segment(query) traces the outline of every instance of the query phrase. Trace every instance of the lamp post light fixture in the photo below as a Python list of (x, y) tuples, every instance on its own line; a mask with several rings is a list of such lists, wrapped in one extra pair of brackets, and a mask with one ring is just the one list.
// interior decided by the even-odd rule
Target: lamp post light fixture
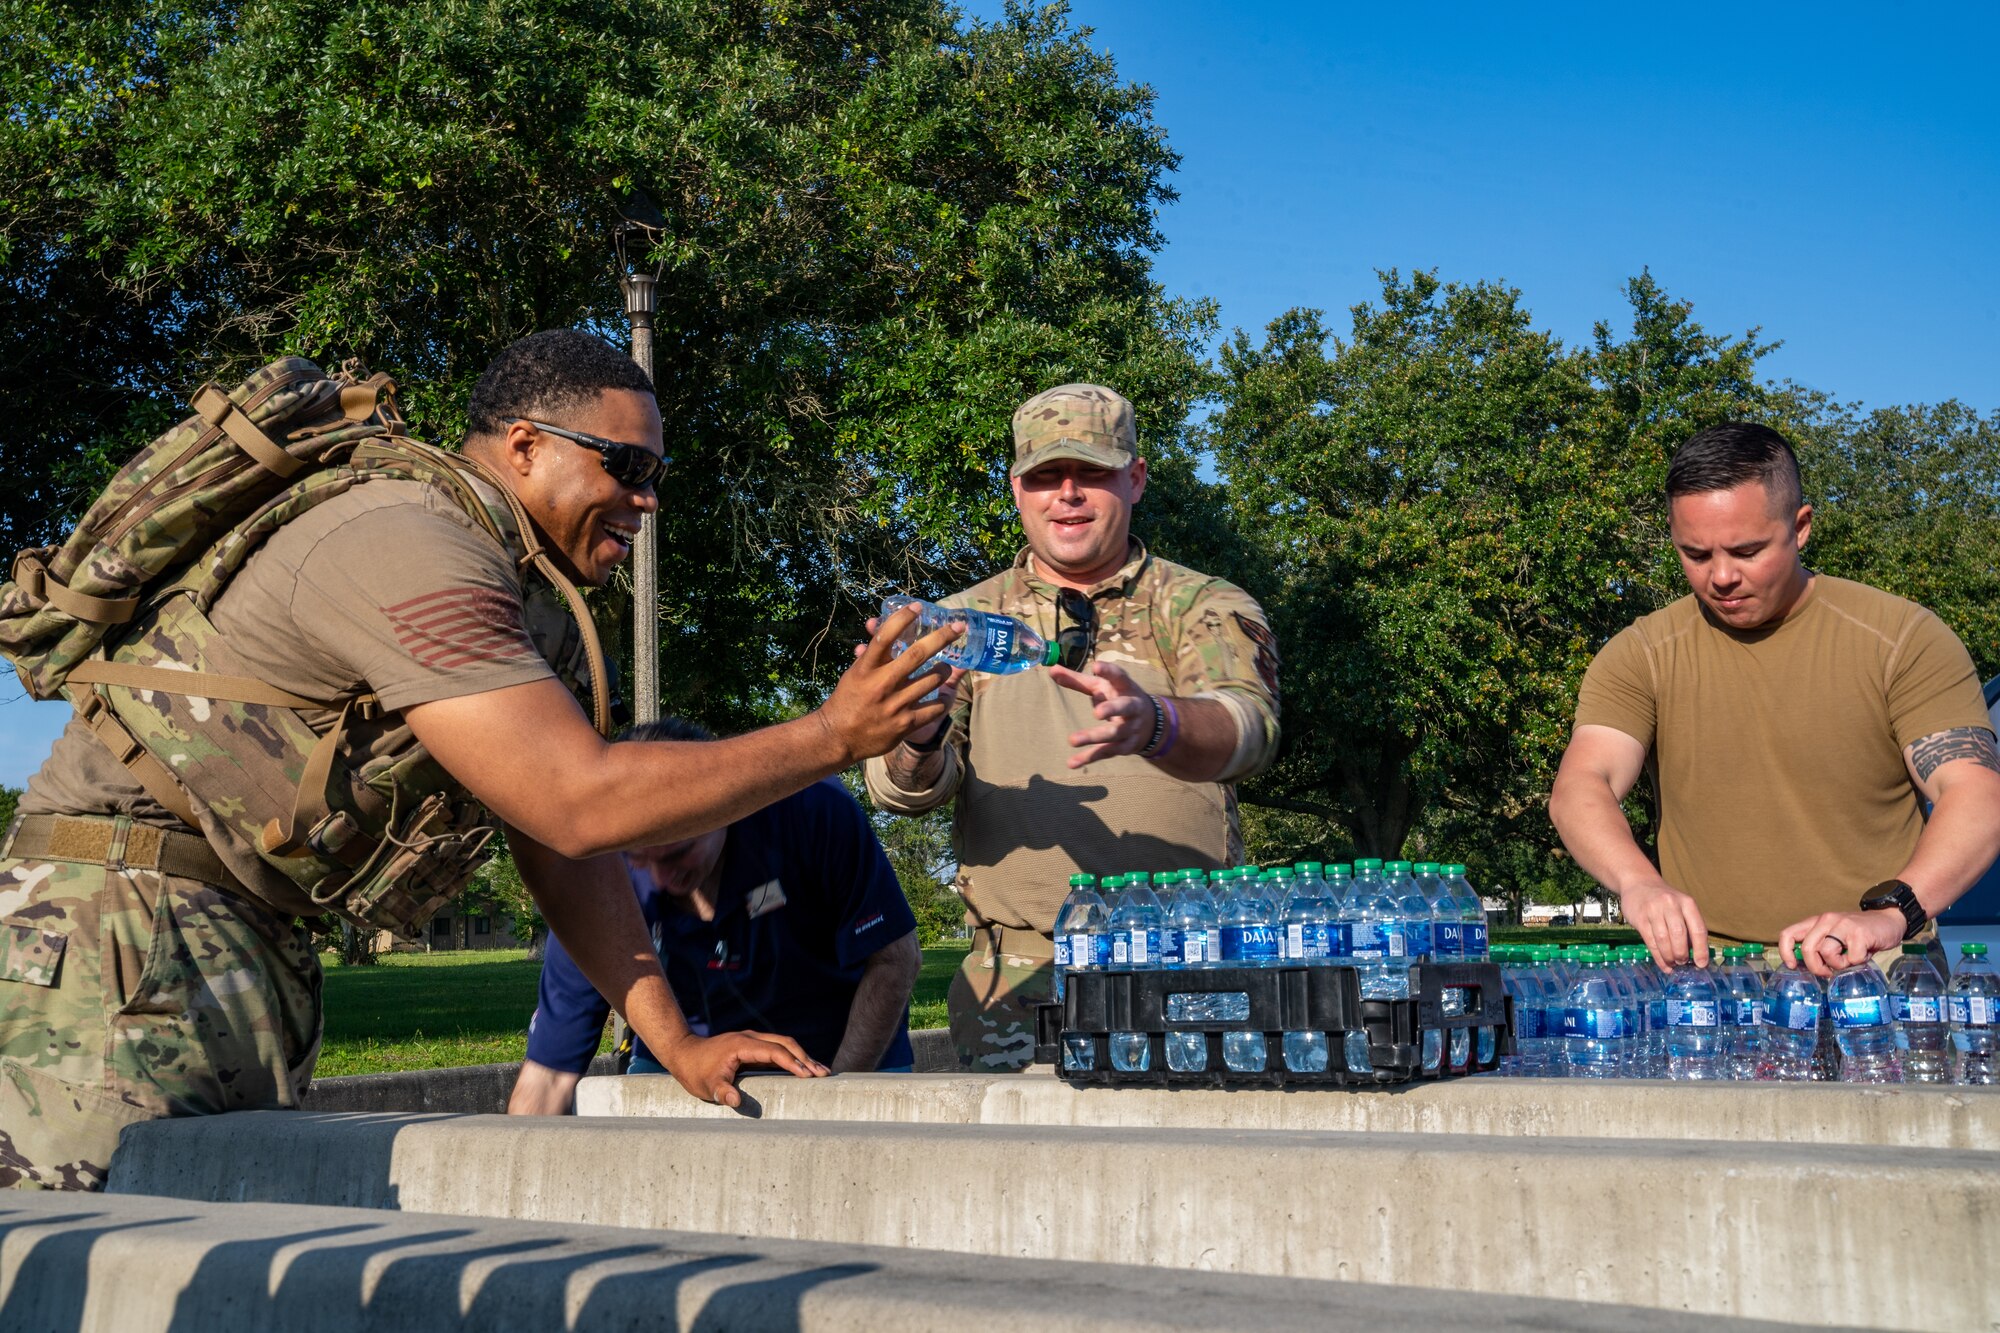
[[(655, 512), (644, 514), (633, 549), (634, 722), (643, 723), (657, 720), (659, 714), (658, 537)], [(654, 372), (654, 323), (658, 277), (663, 264), (648, 272), (639, 269), (660, 227), (632, 216), (643, 207), (659, 217), (649, 202), (632, 201), (627, 204), (612, 237), (629, 329), (632, 360), (652, 379)]]

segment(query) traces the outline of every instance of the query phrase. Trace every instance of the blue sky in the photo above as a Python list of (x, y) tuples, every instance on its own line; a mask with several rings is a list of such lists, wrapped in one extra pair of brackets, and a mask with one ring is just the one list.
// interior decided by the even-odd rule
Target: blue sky
[[(1344, 330), (1347, 308), (1374, 295), (1377, 268), (1435, 268), (1447, 280), (1501, 279), (1520, 288), (1538, 323), (1570, 341), (1586, 339), (1596, 319), (1623, 319), (1622, 281), (1646, 267), (1715, 331), (1761, 330), (1785, 346), (1765, 362), (1768, 372), (1870, 405), (1958, 398), (1984, 411), (2000, 407), (2000, 106), (1990, 61), (2000, 42), (2000, 5), (1473, 6), (1377, 6), (1081, 0), (1074, 12), (1127, 78), (1156, 89), (1156, 116), (1183, 157), (1155, 273), (1171, 293), (1217, 299), (1224, 327), (1253, 332), (1292, 305), (1319, 306)], [(27, 703), (11, 678), (0, 680), (0, 783), (19, 786), (40, 762), (68, 707)], [(983, 0), (967, 12), (991, 18), (1001, 7)]]
[[(1503, 6), (1187, 3), (1182, 0), (1078, 0), (1073, 13), (1128, 78), (1156, 90), (1156, 117), (1183, 158), (1155, 272), (1171, 293), (1215, 297), (1225, 326), (1253, 333), (1292, 305), (1319, 306), (1344, 331), (1348, 307), (1375, 294), (1377, 268), (1435, 269), (1448, 280), (1500, 279), (1519, 288), (1539, 323), (1571, 341), (1586, 339), (1595, 320), (1623, 318), (1622, 282), (1645, 266), (1713, 331), (1762, 330), (1786, 345), (1765, 363), (1771, 374), (1873, 404), (1958, 398), (1985, 410), (2000, 406), (2000, 112), (1990, 60), (2000, 38), (2000, 5)], [(993, 18), (1002, 6), (980, 2), (966, 11)]]

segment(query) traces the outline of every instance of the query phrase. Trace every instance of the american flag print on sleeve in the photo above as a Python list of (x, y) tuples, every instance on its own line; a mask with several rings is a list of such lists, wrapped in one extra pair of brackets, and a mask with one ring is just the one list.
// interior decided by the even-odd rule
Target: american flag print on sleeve
[(437, 671), (450, 671), (475, 664), (498, 665), (536, 662), (540, 659), (523, 625), (520, 602), (490, 587), (464, 586), (437, 590), (381, 609), (402, 650), (418, 665)]

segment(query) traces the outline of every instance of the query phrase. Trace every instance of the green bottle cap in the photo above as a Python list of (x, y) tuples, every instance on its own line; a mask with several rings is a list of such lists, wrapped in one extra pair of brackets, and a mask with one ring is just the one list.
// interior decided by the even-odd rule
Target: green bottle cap
[(1398, 860), (1387, 862), (1385, 868), (1388, 873), (1408, 875), (1413, 867), (1411, 862)]
[(1060, 643), (1051, 640), (1045, 646), (1043, 658), (1041, 665), (1046, 667), (1056, 665), (1060, 662), (1062, 649)]
[(1961, 944), (1961, 958), (1985, 958), (1988, 953), (1988, 947), (1985, 943), (1972, 942)]
[(1320, 874), (1324, 869), (1323, 863), (1316, 861), (1303, 861), (1295, 863), (1294, 869), (1301, 875), (1307, 874), (1316, 875)]
[(1448, 876), (1455, 877), (1465, 877), (1468, 868), (1462, 863), (1448, 863), (1443, 868), (1443, 873)]
[(1297, 877), (1297, 872), (1292, 866), (1279, 866), (1269, 872), (1275, 879), (1293, 879)]
[(1342, 863), (1337, 863), (1329, 867), (1333, 878), (1346, 878), (1351, 879), (1353, 874), (1353, 868), (1350, 864)]
[(1179, 872), (1182, 879), (1204, 882), (1209, 878), (1208, 873), (1199, 868), (1185, 868)]
[(1167, 886), (1177, 881), (1177, 872), (1163, 871), (1154, 873), (1151, 877), (1151, 883), (1155, 886)]
[(1440, 868), (1438, 863), (1428, 862), (1414, 863), (1414, 871), (1421, 875), (1436, 875)]
[(1379, 870), (1383, 867), (1383, 862), (1378, 858), (1368, 858), (1364, 859), (1358, 859), (1354, 862), (1354, 866), (1357, 871), (1370, 869)]
[(1087, 886), (1095, 886), (1097, 881), (1095, 876), (1085, 873), (1080, 873), (1069, 876), (1068, 885), (1073, 888)]

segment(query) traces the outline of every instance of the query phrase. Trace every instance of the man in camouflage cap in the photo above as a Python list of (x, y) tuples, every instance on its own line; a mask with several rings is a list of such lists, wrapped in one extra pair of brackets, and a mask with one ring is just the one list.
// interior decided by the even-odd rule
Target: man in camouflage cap
[(954, 799), (958, 884), (974, 929), (973, 947), (949, 992), (950, 1022), (962, 1063), (987, 1072), (1019, 1069), (1033, 1057), (1033, 1007), (1053, 997), (1053, 922), (1072, 874), (1221, 867), (1241, 858), (1234, 783), (1269, 764), (1279, 742), (1278, 652), (1262, 611), (1243, 589), (1152, 555), (1129, 531), (1147, 477), (1129, 401), (1102, 385), (1068, 383), (1031, 398), (1013, 416), (1015, 455), (1010, 477), (1027, 544), (1009, 568), (943, 603), (1013, 615), (1062, 648), (1064, 665), (1008, 676), (955, 674), (946, 691), (953, 706), (947, 722), (919, 729), (865, 770), (868, 789), (879, 807), (917, 815)]

